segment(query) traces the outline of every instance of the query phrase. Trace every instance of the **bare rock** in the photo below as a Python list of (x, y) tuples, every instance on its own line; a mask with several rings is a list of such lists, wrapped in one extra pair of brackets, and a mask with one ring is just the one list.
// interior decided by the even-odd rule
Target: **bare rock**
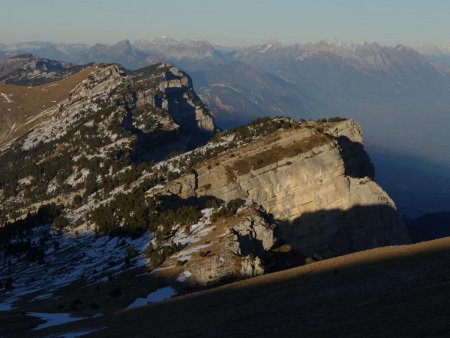
[(186, 264), (194, 284), (206, 285), (216, 283), (225, 279), (245, 278), (258, 275), (263, 274), (265, 270), (263, 263), (263, 259), (270, 251), (277, 241), (275, 224), (269, 222), (262, 217), (261, 214), (252, 207), (248, 207), (242, 214), (235, 217), (225, 236), (219, 238), (219, 245), (211, 247), (208, 251), (208, 255), (198, 260), (193, 260)]
[[(285, 131), (269, 142), (264, 138), (234, 150), (214, 161), (214, 165), (198, 169), (198, 187), (209, 186), (208, 194), (227, 201), (237, 198), (247, 199), (261, 206), (279, 220), (286, 239), (299, 251), (306, 256), (316, 255), (322, 257), (329, 257), (380, 246), (408, 243), (409, 239), (405, 225), (392, 200), (374, 180), (373, 166), (362, 144), (362, 134), (359, 125), (350, 119), (342, 122), (328, 124), (322, 127), (321, 134), (327, 137), (326, 141), (314, 143), (308, 141), (318, 137), (315, 123), (309, 122), (306, 128)], [(273, 161), (263, 156), (274, 149), (281, 152), (300, 144), (311, 144), (296, 154)], [(265, 159), (268, 164), (255, 167), (251, 159)], [(206, 194), (203, 190), (193, 189), (190, 193), (196, 195)], [(185, 190), (186, 197), (189, 192)]]

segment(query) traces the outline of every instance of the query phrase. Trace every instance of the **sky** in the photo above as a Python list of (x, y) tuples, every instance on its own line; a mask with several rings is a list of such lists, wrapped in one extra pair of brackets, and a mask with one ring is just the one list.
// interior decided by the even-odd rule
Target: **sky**
[(376, 41), (385, 44), (401, 43), (414, 46), (424, 43), (430, 43), (450, 45), (450, 1), (446, 0), (267, 0), (157, 0), (0, 0), (0, 43), (12, 43), (39, 40), (43, 41), (83, 43), (113, 43), (123, 39), (136, 40), (152, 36), (168, 36), (178, 39), (206, 39), (214, 43), (229, 46), (239, 46), (263, 43), (271, 39), (276, 39), (286, 44), (303, 43), (333, 38), (346, 42)]

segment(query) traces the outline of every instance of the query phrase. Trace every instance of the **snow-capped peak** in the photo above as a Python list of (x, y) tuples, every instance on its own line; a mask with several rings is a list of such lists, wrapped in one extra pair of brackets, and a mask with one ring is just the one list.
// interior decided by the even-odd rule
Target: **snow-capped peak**
[(266, 44), (261, 46), (260, 48), (261, 48), (258, 52), (262, 54), (272, 49), (277, 48), (282, 46), (282, 45), (279, 41), (275, 39), (270, 39)]

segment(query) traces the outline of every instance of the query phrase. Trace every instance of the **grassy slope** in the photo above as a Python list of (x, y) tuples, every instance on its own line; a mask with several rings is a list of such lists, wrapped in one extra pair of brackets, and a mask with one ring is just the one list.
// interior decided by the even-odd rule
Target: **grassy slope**
[(287, 336), (380, 337), (430, 337), (450, 335), (450, 271), (450, 237), (414, 245), (380, 248), (339, 257), (276, 273), (270, 274), (205, 291), (176, 298), (167, 301), (63, 326), (47, 330), (41, 334), (71, 331), (76, 328), (108, 327), (91, 335), (97, 337), (148, 336), (234, 336), (269, 336), (280, 337)]
[(31, 87), (7, 84), (3, 81), (0, 82), (0, 93), (5, 93), (12, 102), (8, 102), (3, 96), (0, 96), (0, 119), (3, 123), (0, 127), (0, 145), (16, 137), (23, 135), (41, 121), (35, 118), (40, 113), (62, 101), (67, 98), (70, 91), (78, 84), (89, 76), (93, 69), (92, 67), (87, 67), (81, 71), (65, 78), (61, 80), (42, 85)]

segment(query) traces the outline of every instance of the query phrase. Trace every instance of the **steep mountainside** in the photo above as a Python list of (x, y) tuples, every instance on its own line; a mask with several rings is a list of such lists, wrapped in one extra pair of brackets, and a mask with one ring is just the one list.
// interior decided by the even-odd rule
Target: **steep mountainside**
[(7, 55), (21, 51), (77, 63), (96, 62), (118, 62), (135, 69), (156, 61), (168, 61), (189, 72), (193, 77), (197, 91), (215, 117), (219, 127), (228, 128), (251, 120), (258, 116), (272, 116), (281, 114), (297, 118), (318, 118), (344, 115), (358, 120), (364, 128), (367, 148), (379, 170), (378, 181), (394, 197), (401, 211), (412, 217), (447, 209), (450, 198), (449, 175), (450, 160), (447, 150), (450, 146), (447, 135), (449, 127), (448, 108), (450, 104), (449, 67), (442, 64), (446, 54), (446, 48), (419, 48), (422, 54), (402, 45), (382, 46), (376, 43), (364, 43), (352, 45), (330, 40), (307, 44), (286, 46), (276, 41), (246, 48), (223, 48), (204, 41), (176, 41), (166, 37), (145, 39), (131, 43), (125, 40), (113, 45), (65, 45), (40, 42), (1, 46)]
[[(278, 115), (296, 116), (314, 116), (323, 111), (332, 111), (332, 109), (325, 106), (311, 95), (312, 89), (308, 82), (294, 83), (276, 75), (255, 68), (243, 62), (233, 61), (201, 69), (191, 70), (198, 88), (199, 95), (207, 104), (219, 126), (226, 128), (233, 127), (241, 123), (245, 123), (258, 117)], [(185, 65), (190, 69), (189, 65)]]
[[(17, 199), (8, 200), (17, 193), (33, 196), (34, 200), (45, 199), (45, 192), (50, 190), (44, 185), (57, 178), (51, 174), (58, 173), (58, 181), (53, 184), (60, 189), (71, 174), (88, 173), (103, 166), (106, 171), (114, 160), (122, 164), (141, 161), (145, 157), (151, 157), (155, 160), (165, 156), (174, 149), (185, 150), (193, 147), (206, 140), (215, 130), (214, 123), (193, 91), (188, 76), (173, 67), (160, 63), (128, 74), (117, 65), (97, 65), (77, 74), (79, 82), (64, 100), (52, 100), (45, 111), (30, 118), (34, 121), (39, 117), (43, 120), (23, 137), (16, 140), (1, 155), (8, 165), (2, 168), (2, 184), (3, 216), (7, 214), (7, 205), (11, 205), (12, 210), (17, 210)], [(79, 167), (79, 172), (73, 165), (73, 157), (76, 161), (87, 162), (88, 168)], [(20, 180), (36, 180), (38, 188), (32, 182), (21, 184)], [(13, 167), (17, 162), (26, 164), (17, 169)], [(157, 149), (145, 146), (149, 143), (158, 145)], [(55, 86), (62, 84), (58, 81), (51, 84)], [(77, 184), (66, 182), (70, 187)], [(36, 87), (43, 91), (47, 88)], [(168, 140), (172, 141), (167, 144), (163, 143)]]
[[(382, 189), (372, 181), (374, 173), (372, 164), (361, 146), (362, 138), (359, 126), (351, 120), (338, 123), (325, 123), (320, 127), (306, 123), (304, 128), (284, 131), (240, 147), (233, 151), (207, 161), (198, 168), (195, 176), (181, 178), (158, 191), (168, 191), (186, 197), (209, 195), (228, 201), (238, 198), (245, 199), (262, 206), (264, 210), (280, 221), (280, 228), (293, 246), (306, 256), (327, 257), (363, 249), (358, 247), (363, 242), (364, 248), (382, 245), (387, 242), (398, 243), (407, 241), (404, 225), (396, 215), (394, 204)], [(382, 219), (389, 219), (391, 223), (385, 229), (386, 224)]]
[(83, 80), (87, 78), (93, 67), (84, 67), (41, 58), (37, 58), (30, 55), (23, 55), (0, 61), (0, 66), (2, 73), (0, 84), (0, 148), (9, 141), (24, 134), (42, 122), (51, 119), (58, 112), (55, 108), (61, 101), (66, 99), (70, 91)]
[[(357, 119), (364, 128), (367, 148), (379, 170), (378, 180), (396, 200), (401, 211), (413, 217), (428, 212), (434, 212), (447, 209), (450, 198), (449, 176), (450, 158), (446, 149), (450, 146), (447, 134), (450, 127), (449, 111), (450, 101), (449, 71), (433, 64), (413, 49), (401, 45), (393, 46), (381, 46), (377, 44), (346, 45), (335, 41), (324, 41), (307, 45), (285, 46), (275, 43), (271, 43), (242, 50), (236, 53), (236, 58), (258, 69), (278, 76), (292, 83), (308, 83), (308, 94), (322, 104), (323, 110), (303, 111), (311, 116), (324, 115), (344, 115)], [(292, 116), (296, 116), (296, 111), (291, 111)]]
[(75, 73), (32, 88), (49, 90), (71, 80), (67, 97), (51, 101), (45, 111), (34, 113), (39, 122), (2, 145), (0, 175), (0, 282), (0, 310), (28, 312), (35, 317), (69, 316), (68, 311), (76, 317), (111, 312), (198, 289), (368, 248), (409, 242), (406, 228), (391, 199), (374, 181), (374, 168), (363, 148), (361, 128), (353, 120), (337, 119), (298, 122), (284, 117), (259, 119), (249, 125), (218, 133), (213, 119), (194, 91), (190, 77), (173, 66), (161, 63), (130, 72), (115, 64), (92, 65)]

